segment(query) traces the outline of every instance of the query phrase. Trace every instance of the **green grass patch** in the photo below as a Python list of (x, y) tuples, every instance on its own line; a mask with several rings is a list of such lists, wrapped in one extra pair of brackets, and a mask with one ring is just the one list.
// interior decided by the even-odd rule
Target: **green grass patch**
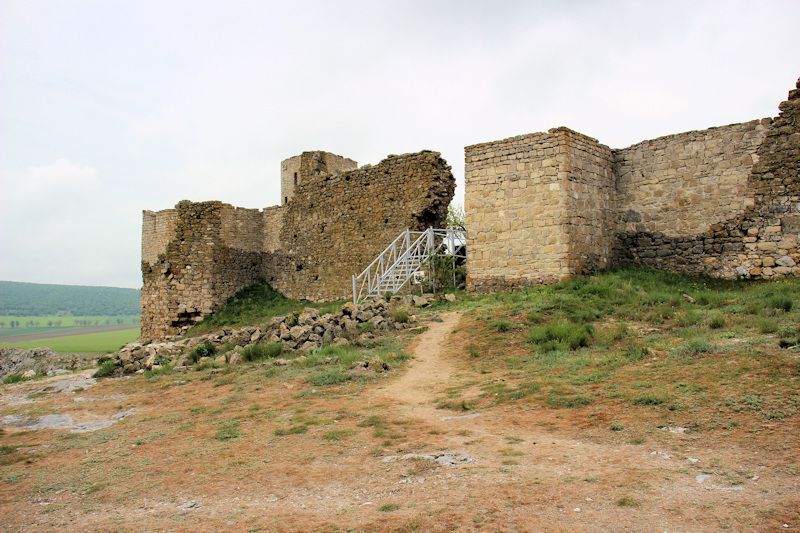
[(536, 345), (539, 350), (545, 352), (572, 350), (588, 346), (592, 337), (593, 329), (590, 324), (582, 323), (577, 323), (565, 320), (556, 320), (556, 321), (534, 328), (529, 332), (526, 338), (528, 342)]
[(230, 298), (222, 308), (189, 330), (189, 335), (196, 335), (208, 332), (226, 326), (235, 326), (262, 323), (267, 321), (276, 316), (280, 316), (299, 313), (306, 307), (315, 307), (322, 313), (332, 312), (344, 302), (334, 302), (321, 305), (302, 300), (293, 300), (285, 297), (264, 281), (260, 281), (239, 291)]
[(60, 353), (111, 353), (116, 351), (124, 345), (137, 339), (140, 332), (139, 328), (133, 328), (106, 332), (81, 334), (81, 335), (58, 336), (37, 340), (6, 343), (1, 345), (28, 349), (46, 347)]

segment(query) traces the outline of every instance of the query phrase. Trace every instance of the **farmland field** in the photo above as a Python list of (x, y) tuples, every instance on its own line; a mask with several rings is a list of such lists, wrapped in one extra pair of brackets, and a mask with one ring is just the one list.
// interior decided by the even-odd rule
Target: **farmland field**
[(132, 328), (101, 332), (72, 335), (64, 335), (56, 330), (49, 330), (53, 332), (52, 337), (16, 342), (11, 341), (6, 343), (0, 342), (0, 346), (11, 346), (23, 348), (48, 347), (59, 352), (80, 352), (107, 353), (115, 351), (121, 346), (138, 338), (140, 330), (137, 326)]

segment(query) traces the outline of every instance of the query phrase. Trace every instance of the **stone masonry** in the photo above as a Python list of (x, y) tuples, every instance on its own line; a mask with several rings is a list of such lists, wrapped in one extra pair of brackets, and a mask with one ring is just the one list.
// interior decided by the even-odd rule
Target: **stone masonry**
[(156, 212), (144, 211), (142, 237), (142, 340), (160, 340), (179, 333), (219, 308), (235, 292), (263, 278), (287, 297), (317, 301), (342, 299), (351, 296), (351, 275), (359, 272), (398, 234), (407, 228), (414, 230), (443, 224), (455, 186), (450, 168), (437, 152), (425, 152), (388, 157), (377, 165), (357, 168), (354, 161), (324, 152), (307, 152), (283, 162), (281, 169), (282, 183), (287, 176), (291, 179), (289, 188), (282, 191), (283, 205), (260, 210), (239, 208), (218, 201), (200, 202), (181, 201), (172, 209)]
[(550, 282), (619, 264), (639, 264), (667, 270), (727, 278), (771, 278), (800, 273), (800, 80), (780, 107), (779, 117), (667, 136), (614, 151), (591, 138), (563, 128), (470, 146), (465, 149), (466, 187), (465, 207), (468, 230), (468, 289), (482, 292)]

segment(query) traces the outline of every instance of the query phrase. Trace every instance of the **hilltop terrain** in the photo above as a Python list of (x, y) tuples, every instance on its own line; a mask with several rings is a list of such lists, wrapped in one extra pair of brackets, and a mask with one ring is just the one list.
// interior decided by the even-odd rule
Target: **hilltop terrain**
[[(800, 280), (756, 283), (724, 282), (642, 270), (624, 270), (516, 292), (485, 296), (458, 295), (455, 302), (437, 301), (424, 308), (394, 307), (391, 315), (410, 324), (408, 328), (365, 336), (355, 343), (320, 348), (302, 354), (254, 346), (241, 364), (226, 364), (234, 350), (226, 345), (179, 372), (166, 360), (141, 374), (122, 379), (94, 379), (87, 373), (1, 386), (0, 509), (8, 528), (75, 531), (120, 529), (281, 531), (342, 530), (450, 531), (455, 530), (791, 530), (800, 526), (800, 455), (795, 436), (800, 428)], [(239, 311), (226, 313), (226, 329), (269, 321), (270, 305), (259, 318), (257, 302), (238, 302)]]

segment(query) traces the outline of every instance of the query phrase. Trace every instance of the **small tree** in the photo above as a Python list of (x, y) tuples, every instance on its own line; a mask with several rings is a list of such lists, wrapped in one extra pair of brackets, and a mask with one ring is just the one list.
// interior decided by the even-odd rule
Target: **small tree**
[(448, 207), (447, 219), (446, 223), (448, 228), (466, 230), (466, 219), (463, 207), (457, 205), (452, 202)]

